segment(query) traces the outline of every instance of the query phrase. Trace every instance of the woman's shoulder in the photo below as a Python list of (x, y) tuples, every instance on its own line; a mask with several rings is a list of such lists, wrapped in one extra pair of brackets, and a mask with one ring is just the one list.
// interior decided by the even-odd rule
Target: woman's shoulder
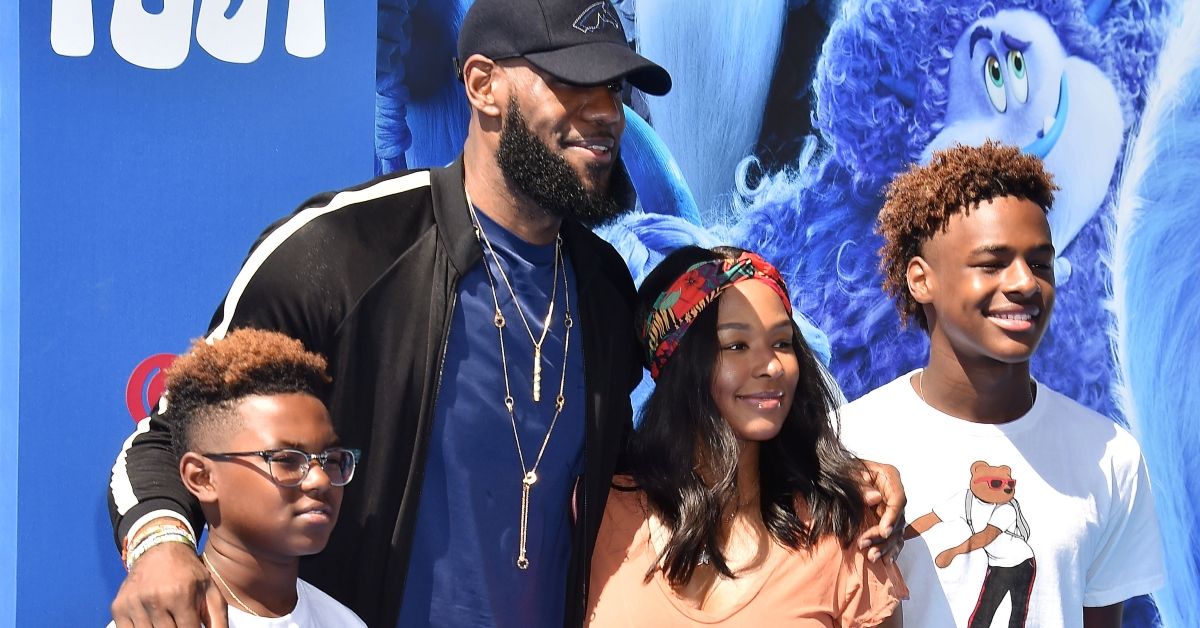
[(612, 480), (605, 510), (607, 519), (608, 515), (624, 518), (645, 520), (647, 511), (645, 493), (640, 489), (634, 477), (629, 475), (616, 475)]
[(596, 542), (593, 560), (601, 562), (610, 554), (619, 562), (629, 556), (639, 554), (648, 537), (649, 510), (647, 506), (645, 495), (628, 476), (617, 476), (613, 480), (605, 507), (603, 518)]
[(611, 483), (612, 490), (631, 491), (635, 491), (639, 488), (636, 480), (633, 475), (625, 474), (618, 474), (613, 477)]

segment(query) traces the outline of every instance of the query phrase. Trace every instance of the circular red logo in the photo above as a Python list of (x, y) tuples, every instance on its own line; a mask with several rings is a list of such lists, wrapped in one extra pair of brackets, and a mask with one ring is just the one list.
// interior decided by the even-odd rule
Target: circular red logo
[(127, 383), (126, 392), (126, 398), (127, 408), (132, 419), (136, 422), (149, 415), (152, 408), (156, 405), (164, 390), (164, 370), (171, 365), (177, 356), (173, 354), (159, 353), (148, 357), (139, 363), (132, 372)]

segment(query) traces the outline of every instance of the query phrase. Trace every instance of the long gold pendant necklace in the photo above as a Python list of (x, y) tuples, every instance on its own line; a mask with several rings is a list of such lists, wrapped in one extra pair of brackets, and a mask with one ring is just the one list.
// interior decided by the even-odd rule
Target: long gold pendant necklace
[(492, 258), (511, 297), (514, 305), (534, 348), (532, 375), (532, 398), (534, 402), (541, 402), (542, 347), (550, 327), (555, 305), (559, 271), (561, 264), (561, 238), (556, 236), (555, 263), (550, 302), (543, 323), (542, 331), (539, 337), (535, 337), (531, 327), (524, 313), (511, 282), (500, 264), (499, 256), (484, 232), (464, 187), (468, 202), (477, 231), (477, 236)]
[[(515, 416), (515, 404), (511, 391), (507, 368), (506, 352), (503, 332), (506, 322), (500, 307), (496, 283), (486, 259), (483, 264), (495, 307), (493, 322), (498, 331), (505, 395), (503, 402), (510, 420), (522, 473), (522, 489), (519, 534), (519, 550), (515, 565), (522, 570), (527, 570), (530, 564), (527, 555), (527, 531), (531, 488), (538, 481), (537, 471), (565, 402), (564, 396), (570, 333), (573, 323), (569, 301), (569, 288), (561, 250), (562, 240), (559, 234), (555, 244), (555, 269), (550, 306), (541, 340), (545, 339), (551, 320), (560, 267), (564, 294), (564, 317), (563, 352), (559, 387), (553, 416), (532, 467), (527, 467), (521, 444)], [(468, 206), (477, 239), (491, 254), (498, 270), (512, 294), (514, 305), (521, 312), (519, 303), (497, 255), (483, 229), (470, 198), (464, 187)], [(535, 352), (534, 383), (534, 400), (540, 399), (540, 341), (534, 341)]]

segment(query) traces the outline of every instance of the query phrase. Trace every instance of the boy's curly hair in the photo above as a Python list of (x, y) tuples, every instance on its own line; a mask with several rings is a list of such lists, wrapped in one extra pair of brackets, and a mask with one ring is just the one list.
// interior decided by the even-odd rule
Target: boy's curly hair
[(1057, 186), (1039, 158), (1022, 153), (1019, 149), (989, 140), (980, 146), (957, 145), (934, 153), (928, 165), (911, 165), (908, 170), (896, 176), (887, 189), (885, 203), (879, 214), (876, 230), (885, 240), (879, 251), (883, 288), (894, 300), (904, 325), (915, 317), (922, 329), (928, 330), (925, 313), (907, 289), (907, 267), (910, 260), (921, 254), (921, 247), (937, 232), (944, 231), (951, 216), (961, 212), (968, 213), (982, 202), (1005, 196), (1014, 196), (1031, 201), (1047, 212), (1051, 206)]
[(177, 359), (164, 373), (168, 399), (167, 414), (175, 420), (174, 445), (178, 454), (194, 450), (201, 435), (218, 435), (228, 430), (230, 420), (236, 417), (236, 407), (246, 396), (303, 393), (317, 396), (331, 380), (326, 373), (326, 360), (320, 355), (306, 351), (301, 342), (278, 332), (246, 328), (236, 330), (210, 343), (202, 339), (194, 341), (190, 351)]

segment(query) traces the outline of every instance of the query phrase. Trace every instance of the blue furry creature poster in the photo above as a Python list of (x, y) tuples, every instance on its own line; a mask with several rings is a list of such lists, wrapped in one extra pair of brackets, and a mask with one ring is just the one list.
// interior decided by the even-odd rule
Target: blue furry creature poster
[[(1189, 360), (1200, 346), (1200, 298), (1189, 287), (1200, 266), (1200, 198), (1195, 193), (1200, 130), (1200, 9), (1195, 3), (1143, 0), (623, 0), (614, 2), (633, 46), (671, 71), (675, 88), (664, 98), (627, 93), (627, 131), (621, 150), (640, 199), (635, 212), (602, 229), (639, 281), (667, 252), (683, 244), (734, 244), (762, 253), (778, 265), (792, 289), (803, 329), (850, 400), (923, 363), (928, 345), (921, 329), (903, 328), (881, 285), (874, 225), (886, 185), (895, 174), (946, 146), (999, 140), (1042, 158), (1062, 189), (1048, 217), (1058, 253), (1054, 265), (1059, 292), (1054, 321), (1032, 365), (1038, 380), (1127, 427), (1137, 436), (1150, 467), (1167, 556), (1168, 585), (1152, 598), (1138, 598), (1125, 605), (1125, 626), (1200, 626), (1200, 542), (1195, 538), (1200, 490), (1192, 479), (1200, 472), (1200, 380)], [(467, 113), (460, 88), (444, 68), (469, 0), (380, 0), (375, 169), (380, 173), (448, 162), (462, 144)]]

